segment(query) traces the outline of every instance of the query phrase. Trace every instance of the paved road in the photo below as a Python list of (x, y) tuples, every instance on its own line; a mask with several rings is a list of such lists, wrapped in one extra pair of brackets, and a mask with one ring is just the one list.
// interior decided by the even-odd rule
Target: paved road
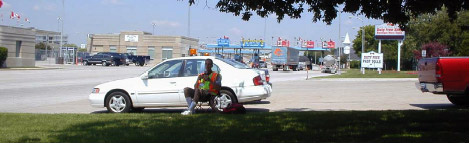
[[(388, 81), (378, 80), (374, 81), (364, 80), (329, 80), (325, 81), (321, 80), (305, 80), (307, 76), (307, 71), (270, 71), (274, 91), (272, 97), (260, 102), (253, 102), (246, 105), (249, 111), (295, 111), (318, 110), (389, 110), (443, 108), (456, 108), (450, 104), (444, 96), (437, 96), (429, 94), (423, 94), (414, 88), (414, 79), (397, 81)], [(60, 68), (62, 69), (28, 70), (0, 70), (0, 96), (3, 100), (0, 106), (0, 112), (54, 113), (82, 113), (103, 112), (105, 108), (90, 108), (87, 97), (93, 87), (101, 83), (126, 78), (138, 76), (151, 66), (141, 67), (132, 66), (122, 67), (81, 66), (67, 65), (47, 65), (47, 67)], [(179, 112), (184, 108), (170, 108), (166, 109), (154, 109), (144, 110), (147, 112)], [(322, 76), (326, 76), (330, 74), (323, 74), (316, 71), (309, 73), (309, 77)]]

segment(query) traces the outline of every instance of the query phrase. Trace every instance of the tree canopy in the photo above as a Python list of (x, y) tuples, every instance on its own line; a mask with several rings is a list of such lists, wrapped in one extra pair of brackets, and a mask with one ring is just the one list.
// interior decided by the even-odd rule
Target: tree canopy
[[(337, 16), (337, 12), (340, 11), (350, 13), (356, 15), (363, 15), (368, 18), (381, 19), (385, 22), (403, 25), (407, 23), (410, 19), (410, 18), (421, 14), (434, 13), (442, 8), (443, 4), (447, 8), (447, 12), (451, 18), (455, 19), (455, 13), (462, 10), (468, 10), (468, 0), (219, 0), (215, 7), (221, 12), (232, 13), (236, 16), (242, 15), (242, 19), (248, 21), (254, 13), (262, 17), (266, 17), (274, 13), (277, 17), (278, 22), (282, 21), (285, 16), (296, 19), (301, 17), (301, 13), (306, 12), (313, 13), (312, 22), (322, 21), (330, 25)], [(196, 0), (189, 0), (190, 5), (195, 4)], [(341, 9), (337, 7), (343, 5), (345, 6)]]

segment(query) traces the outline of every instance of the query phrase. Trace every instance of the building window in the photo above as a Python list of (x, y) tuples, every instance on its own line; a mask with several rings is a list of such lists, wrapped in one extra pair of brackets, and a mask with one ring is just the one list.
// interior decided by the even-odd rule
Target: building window
[(116, 46), (112, 45), (110, 47), (110, 52), (117, 52), (117, 50)]
[(22, 41), (16, 41), (16, 57), (20, 57), (21, 47)]
[(125, 47), (127, 48), (127, 53), (131, 54), (132, 55), (137, 55), (137, 47), (133, 46), (129, 46)]
[(171, 47), (162, 47), (162, 60), (171, 59), (172, 57), (173, 52), (173, 48)]
[(155, 47), (153, 46), (149, 46), (148, 49), (148, 56), (150, 56), (150, 59), (154, 59), (155, 55)]

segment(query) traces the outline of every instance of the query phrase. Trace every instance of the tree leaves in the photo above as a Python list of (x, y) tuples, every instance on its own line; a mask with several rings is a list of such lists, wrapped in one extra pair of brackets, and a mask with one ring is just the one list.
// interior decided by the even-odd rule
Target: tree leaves
[[(430, 13), (432, 14), (439, 10), (444, 6), (447, 8), (447, 12), (452, 21), (456, 18), (456, 12), (463, 10), (468, 10), (468, 0), (220, 0), (216, 5), (220, 12), (232, 13), (236, 16), (242, 15), (242, 19), (248, 21), (253, 15), (253, 13), (261, 17), (266, 17), (272, 14), (276, 15), (278, 22), (281, 22), (284, 18), (286, 16), (294, 19), (301, 18), (301, 14), (305, 12), (313, 13), (312, 22), (322, 21), (330, 25), (337, 16), (337, 12), (341, 11), (357, 15), (363, 15), (368, 18), (379, 19), (385, 20), (384, 22), (404, 25), (413, 17), (423, 14)], [(195, 0), (188, 0), (191, 5), (195, 3)], [(337, 8), (343, 6), (345, 7), (342, 9)]]

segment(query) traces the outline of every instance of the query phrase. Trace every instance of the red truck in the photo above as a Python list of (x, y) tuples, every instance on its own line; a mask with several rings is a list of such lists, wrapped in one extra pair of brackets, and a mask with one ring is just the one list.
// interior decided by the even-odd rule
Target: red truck
[(423, 92), (430, 92), (436, 94), (446, 94), (449, 101), (456, 105), (468, 105), (469, 101), (469, 57), (436, 57), (434, 58), (425, 58), (420, 60), (418, 64), (419, 69), (418, 73), (419, 77), (419, 82), (415, 85)]

